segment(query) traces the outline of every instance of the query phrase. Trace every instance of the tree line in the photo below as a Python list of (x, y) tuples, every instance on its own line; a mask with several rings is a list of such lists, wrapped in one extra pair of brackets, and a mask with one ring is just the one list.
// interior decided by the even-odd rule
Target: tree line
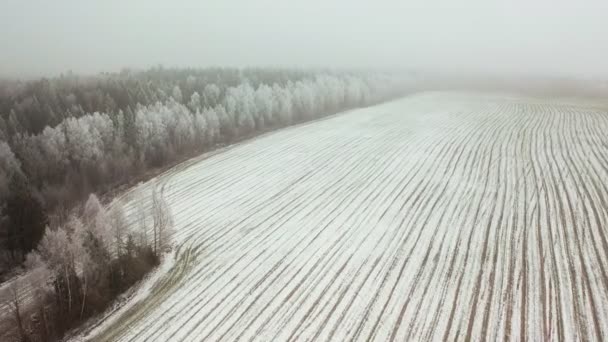
[(42, 237), (46, 226), (63, 224), (68, 219), (67, 210), (91, 193), (99, 193), (128, 182), (154, 168), (162, 167), (222, 144), (227, 144), (260, 132), (313, 119), (345, 109), (372, 104), (396, 96), (403, 89), (401, 79), (384, 74), (345, 72), (251, 69), (165, 69), (161, 67), (139, 72), (127, 71), (90, 77), (70, 75), (29, 82), (0, 82), (0, 274), (23, 262), (27, 253), (35, 247)]

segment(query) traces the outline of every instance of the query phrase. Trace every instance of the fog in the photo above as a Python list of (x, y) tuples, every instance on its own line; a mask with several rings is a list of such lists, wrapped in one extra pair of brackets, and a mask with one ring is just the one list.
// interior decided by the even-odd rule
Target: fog
[(353, 67), (396, 68), (467, 72), (595, 77), (608, 75), (608, 24), (605, 19), (608, 3), (604, 0), (512, 0), (508, 1), (462, 0), (458, 1), (334, 0), (283, 1), (273, 0), (193, 0), (173, 1), (143, 0), (67, 1), (2, 0), (0, 4), (0, 76), (31, 77), (56, 75), (67, 70), (82, 73), (119, 70), (124, 67), (142, 68), (154, 65), (200, 67), (210, 66)]

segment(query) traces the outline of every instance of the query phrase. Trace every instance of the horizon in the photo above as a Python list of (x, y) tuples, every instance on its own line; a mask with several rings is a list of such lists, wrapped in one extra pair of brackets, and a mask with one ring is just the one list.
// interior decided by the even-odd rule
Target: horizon
[(94, 75), (105, 71), (116, 72), (124, 68), (145, 69), (160, 64), (177, 68), (221, 66), (229, 67), (336, 68), (368, 68), (428, 70), (486, 75), (545, 75), (591, 79), (608, 77), (608, 43), (602, 38), (607, 29), (602, 16), (608, 9), (608, 4), (598, 0), (589, 0), (584, 2), (536, 0), (532, 2), (519, 0), (505, 4), (468, 0), (457, 5), (416, 0), (405, 2), (386, 0), (380, 2), (335, 0), (326, 2), (276, 3), (268, 0), (242, 1), (206, 1), (183, 0), (177, 3), (160, 1), (133, 1), (126, 3), (111, 1), (90, 3), (60, 0), (51, 4), (8, 0), (0, 5), (0, 44), (8, 48), (0, 57), (0, 76), (27, 79), (57, 76), (70, 70), (79, 75)]

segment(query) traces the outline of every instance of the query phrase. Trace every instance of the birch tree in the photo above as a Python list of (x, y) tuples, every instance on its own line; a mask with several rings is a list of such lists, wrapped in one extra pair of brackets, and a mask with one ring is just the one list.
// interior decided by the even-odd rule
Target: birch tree
[(169, 246), (173, 225), (173, 217), (170, 208), (160, 192), (154, 187), (152, 194), (152, 205), (153, 227), (153, 252), (158, 255)]

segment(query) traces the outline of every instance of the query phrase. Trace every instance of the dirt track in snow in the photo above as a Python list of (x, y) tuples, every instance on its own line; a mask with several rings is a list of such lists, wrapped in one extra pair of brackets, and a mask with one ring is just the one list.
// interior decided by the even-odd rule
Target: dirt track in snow
[[(377, 340), (381, 341), (426, 340), (608, 340), (608, 111), (578, 102), (458, 93), (426, 93), (269, 134), (207, 158), (191, 161), (159, 177), (158, 181), (175, 215), (177, 255), (175, 267), (155, 286), (148, 297), (93, 334), (95, 340), (145, 341), (242, 340)], [(151, 188), (145, 183), (121, 199), (135, 212), (134, 199)]]

